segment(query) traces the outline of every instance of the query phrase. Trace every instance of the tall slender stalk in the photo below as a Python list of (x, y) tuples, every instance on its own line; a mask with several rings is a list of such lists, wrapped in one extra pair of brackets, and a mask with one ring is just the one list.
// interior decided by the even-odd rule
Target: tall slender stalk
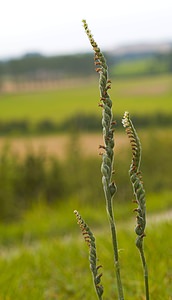
[(118, 247), (116, 230), (113, 209), (112, 199), (116, 191), (116, 186), (112, 179), (113, 168), (114, 154), (113, 147), (114, 149), (114, 131), (113, 126), (114, 126), (112, 110), (112, 102), (108, 93), (108, 91), (111, 87), (111, 83), (108, 77), (108, 68), (105, 59), (93, 37), (91, 33), (85, 20), (83, 20), (83, 23), (85, 31), (93, 48), (95, 54), (94, 61), (95, 59), (96, 70), (100, 76), (99, 82), (100, 96), (100, 102), (99, 106), (102, 107), (102, 121), (103, 133), (104, 145), (100, 145), (100, 148), (104, 150), (104, 153), (102, 153), (102, 164), (101, 168), (102, 176), (102, 182), (106, 201), (106, 205), (107, 213), (110, 224), (114, 255), (114, 261), (115, 265), (117, 282), (118, 294), (119, 300), (123, 300), (124, 298), (120, 272), (120, 268), (118, 252)]
[(137, 235), (136, 241), (136, 245), (140, 253), (140, 255), (143, 267), (144, 273), (145, 290), (146, 300), (149, 300), (149, 292), (148, 275), (148, 271), (145, 256), (144, 254), (143, 239), (145, 237), (146, 217), (146, 208), (145, 191), (143, 185), (140, 169), (141, 155), (141, 144), (136, 131), (133, 125), (128, 112), (125, 112), (122, 122), (124, 127), (126, 128), (126, 132), (130, 140), (132, 151), (132, 161), (129, 172), (130, 179), (133, 187), (133, 191), (135, 198), (135, 202), (137, 203), (138, 207), (134, 210), (137, 214), (136, 221), (137, 219), (137, 224), (135, 230), (135, 231)]

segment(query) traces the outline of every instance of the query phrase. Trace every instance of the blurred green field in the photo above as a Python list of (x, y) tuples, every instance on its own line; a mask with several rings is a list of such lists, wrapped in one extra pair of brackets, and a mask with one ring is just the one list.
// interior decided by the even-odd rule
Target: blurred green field
[[(81, 112), (85, 114), (90, 113), (100, 114), (100, 111), (97, 106), (99, 101), (98, 80), (93, 80), (92, 84), (79, 84), (73, 88), (69, 87), (49, 91), (31, 92), (8, 94), (0, 94), (0, 120), (15, 120), (26, 119), (35, 122), (44, 119), (49, 119), (60, 122), (66, 119), (70, 116)], [(142, 115), (147, 114), (153, 114), (158, 112), (165, 113), (172, 112), (172, 76), (166, 76), (148, 77), (118, 80), (113, 79), (112, 84), (111, 97), (114, 102), (114, 114), (121, 115), (121, 117), (126, 109), (132, 114)]]
[[(88, 251), (76, 222), (73, 210), (77, 208), (97, 236), (97, 245), (98, 255), (103, 268), (104, 300), (117, 298), (116, 282), (114, 276), (112, 248), (110, 239), (108, 222), (104, 206), (97, 201), (104, 201), (101, 184), (100, 161), (88, 160), (82, 158), (75, 136), (71, 140), (71, 146), (67, 145), (69, 156), (63, 171), (56, 165), (56, 161), (52, 161), (52, 173), (46, 173), (44, 167), (48, 164), (46, 160), (41, 163), (41, 153), (36, 157), (30, 155), (24, 160), (18, 160), (17, 154), (12, 158), (6, 149), (1, 154), (0, 184), (1, 208), (2, 212), (2, 198), (4, 212), (8, 207), (17, 210), (24, 199), (24, 196), (28, 196), (25, 209), (16, 223), (12, 218), (9, 223), (0, 222), (0, 300), (31, 300), (50, 300), (83, 299), (88, 300), (96, 298), (92, 284), (92, 280), (89, 268)], [(172, 256), (171, 233), (172, 229), (171, 216), (172, 199), (171, 184), (171, 128), (167, 130), (155, 131), (148, 130), (151, 138), (146, 137), (147, 131), (141, 129), (141, 137), (143, 137), (143, 171), (145, 186), (148, 191), (147, 199), (148, 225), (146, 232), (145, 247), (150, 277), (150, 295), (152, 300), (172, 300)], [(60, 122), (77, 112), (102, 114), (96, 105), (99, 101), (98, 80), (91, 84), (70, 88), (41, 92), (6, 94), (0, 95), (0, 120), (25, 119), (35, 122), (44, 119), (51, 119)], [(131, 189), (128, 177), (128, 169), (130, 161), (130, 151), (125, 158), (126, 147), (118, 150), (117, 164), (115, 160), (116, 176), (119, 194), (118, 199), (115, 203), (115, 212), (119, 241), (121, 268), (126, 300), (144, 299), (143, 277), (140, 259), (135, 246), (135, 216), (132, 211), (134, 207), (130, 197)], [(114, 113), (122, 116), (125, 109), (136, 115), (151, 114), (158, 112), (167, 114), (172, 113), (172, 75), (128, 80), (113, 80), (111, 95), (114, 101)], [(55, 192), (52, 187), (60, 186), (68, 195), (59, 196), (58, 201), (50, 205), (46, 201), (43, 186), (52, 183), (50, 191)], [(70, 185), (76, 186), (71, 194)], [(123, 202), (124, 194), (127, 194), (127, 200)], [(18, 182), (19, 191), (15, 190)], [(17, 196), (14, 200), (15, 191)], [(93, 178), (97, 180), (96, 185)]]
[(135, 76), (140, 76), (144, 74), (147, 74), (152, 75), (150, 74), (166, 73), (170, 64), (169, 61), (162, 61), (161, 59), (157, 58), (152, 58), (148, 57), (150, 58), (138, 58), (133, 60), (125, 61), (126, 60), (121, 61), (113, 66), (111, 70), (111, 74), (114, 76), (120, 76), (124, 77)]
[(113, 67), (111, 71), (112, 75), (121, 76), (136, 75), (140, 76), (139, 75), (145, 72), (150, 68), (152, 61), (152, 59), (144, 58), (146, 59), (140, 59), (132, 61), (123, 61), (117, 64)]
[[(24, 218), (20, 222), (13, 225), (0, 226), (0, 267), (1, 271), (0, 282), (0, 299), (16, 300), (31, 299), (35, 300), (42, 299), (53, 300), (78, 299), (95, 299), (96, 296), (93, 288), (88, 259), (88, 248), (84, 241), (79, 228), (76, 222), (73, 210), (78, 207), (77, 202), (73, 199), (68, 203), (56, 208), (52, 208), (41, 205), (26, 214)], [(172, 284), (171, 235), (172, 223), (161, 214), (162, 218), (153, 218), (157, 214), (154, 206), (152, 218), (148, 218), (147, 235), (145, 239), (145, 249), (148, 262), (150, 278), (150, 295), (152, 300), (171, 300), (172, 290)], [(125, 208), (118, 204), (115, 208), (115, 214), (117, 217), (117, 225), (119, 242), (121, 269), (126, 299), (144, 299), (144, 294), (143, 277), (140, 259), (139, 255), (135, 246), (135, 235), (134, 231), (135, 219), (132, 211), (133, 207), (133, 203), (128, 203)], [(100, 262), (103, 266), (103, 273), (102, 282), (104, 286), (104, 299), (117, 299), (117, 291), (114, 271), (112, 250), (108, 224), (105, 209), (101, 205), (95, 209), (90, 207), (79, 207), (83, 216), (92, 228), (97, 238), (97, 249)], [(160, 204), (163, 195), (157, 198), (157, 209)]]

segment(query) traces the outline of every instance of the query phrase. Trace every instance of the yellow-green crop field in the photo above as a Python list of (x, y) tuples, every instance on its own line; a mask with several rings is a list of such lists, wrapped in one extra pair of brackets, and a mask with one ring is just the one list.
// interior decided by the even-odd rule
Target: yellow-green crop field
[[(54, 90), (50, 90), (2, 94), (0, 96), (0, 120), (12, 120), (26, 119), (35, 122), (44, 119), (50, 119), (57, 122), (63, 121), (70, 116), (79, 112), (86, 113), (98, 114), (101, 112), (98, 108), (99, 99), (98, 78), (92, 81), (92, 83), (88, 82), (88, 86), (85, 81), (83, 85), (80, 82), (77, 87), (76, 85), (63, 88), (58, 88)], [(137, 78), (123, 80), (112, 80), (112, 88), (110, 92), (114, 105), (114, 114), (120, 115), (122, 116), (125, 110), (129, 111), (132, 114), (142, 115), (149, 114), (153, 114), (158, 112), (163, 113), (172, 113), (172, 75), (164, 76)]]

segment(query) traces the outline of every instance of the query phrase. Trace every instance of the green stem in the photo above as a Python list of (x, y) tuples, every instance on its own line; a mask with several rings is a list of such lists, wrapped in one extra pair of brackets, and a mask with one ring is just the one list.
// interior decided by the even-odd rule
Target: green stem
[(118, 290), (118, 294), (119, 300), (124, 300), (123, 290), (120, 271), (120, 266), (118, 254), (118, 249), (117, 236), (115, 222), (114, 218), (112, 202), (112, 198), (108, 189), (104, 189), (106, 200), (106, 206), (108, 217), (109, 219), (111, 232), (112, 240), (114, 255), (114, 261), (116, 273), (117, 286)]
[(148, 275), (148, 271), (145, 257), (144, 253), (143, 244), (142, 246), (138, 248), (140, 253), (142, 263), (144, 272), (144, 276), (145, 288), (146, 300), (149, 300), (149, 290)]
[(117, 239), (115, 225), (114, 221), (111, 218), (111, 225), (110, 223), (111, 229), (112, 239), (113, 243), (114, 255), (114, 260), (116, 272), (117, 283), (118, 289), (118, 295), (120, 300), (124, 300), (123, 289), (121, 280), (120, 267), (118, 256), (118, 250)]

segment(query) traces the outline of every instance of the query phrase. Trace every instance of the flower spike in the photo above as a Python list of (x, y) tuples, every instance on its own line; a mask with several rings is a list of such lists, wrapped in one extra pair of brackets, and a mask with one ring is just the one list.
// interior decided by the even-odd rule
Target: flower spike
[(113, 197), (117, 190), (116, 185), (114, 181), (112, 181), (113, 168), (114, 154), (114, 130), (113, 125), (114, 125), (112, 109), (112, 101), (108, 93), (109, 89), (111, 89), (111, 82), (108, 77), (108, 69), (105, 58), (103, 54), (94, 39), (91, 33), (85, 20), (83, 20), (83, 25), (86, 33), (88, 37), (94, 51), (94, 61), (96, 70), (99, 74), (99, 84), (100, 98), (102, 110), (102, 123), (104, 144), (102, 148), (106, 151), (102, 155), (102, 163), (101, 167), (102, 177), (102, 183), (104, 191), (106, 201), (106, 205), (107, 213), (110, 225), (113, 246), (114, 256), (114, 262), (116, 271), (116, 275), (118, 291), (119, 300), (124, 300), (123, 289), (121, 280), (119, 259), (118, 254), (118, 247), (116, 229), (113, 210), (113, 205), (112, 201)]
[(101, 281), (102, 273), (98, 273), (99, 269), (103, 266), (99, 265), (97, 267), (97, 256), (96, 249), (95, 238), (93, 234), (88, 226), (82, 218), (78, 211), (75, 210), (74, 212), (76, 216), (77, 222), (79, 225), (85, 241), (86, 243), (89, 247), (89, 254), (90, 268), (93, 276), (93, 280), (96, 292), (99, 300), (103, 299), (102, 298), (103, 292), (103, 287), (101, 283)]
[(144, 271), (145, 284), (146, 300), (149, 300), (149, 294), (148, 275), (148, 271), (145, 257), (144, 253), (143, 242), (143, 238), (145, 237), (146, 217), (146, 207), (145, 192), (142, 181), (140, 169), (141, 155), (141, 144), (139, 138), (131, 120), (128, 112), (125, 112), (122, 121), (122, 123), (125, 129), (130, 141), (132, 152), (132, 160), (129, 171), (130, 180), (132, 184), (134, 196), (135, 196), (135, 200), (134, 202), (138, 204), (138, 207), (134, 210), (137, 214), (136, 218), (137, 224), (135, 230), (135, 231), (137, 235), (136, 241), (136, 245), (140, 253), (142, 263)]

